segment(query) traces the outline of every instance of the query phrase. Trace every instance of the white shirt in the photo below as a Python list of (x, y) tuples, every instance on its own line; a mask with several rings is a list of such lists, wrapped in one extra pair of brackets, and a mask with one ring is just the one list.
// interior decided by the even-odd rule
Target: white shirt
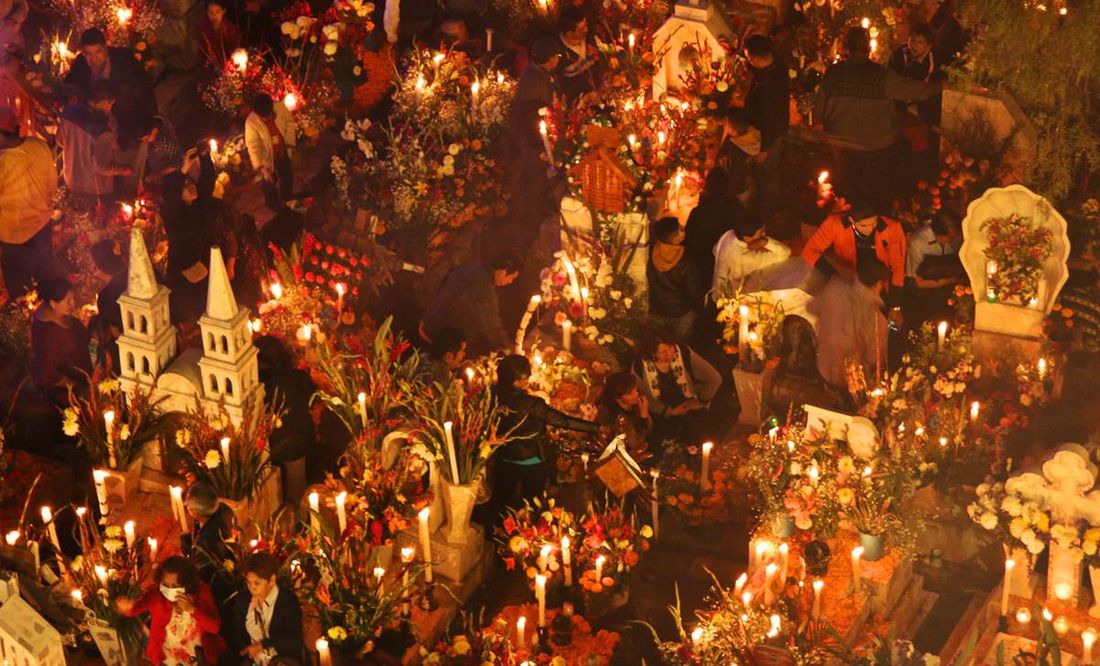
[(717, 296), (732, 296), (747, 276), (770, 265), (785, 261), (790, 257), (791, 251), (786, 245), (772, 238), (768, 238), (764, 247), (758, 251), (750, 250), (747, 244), (736, 236), (735, 231), (729, 230), (716, 243), (713, 251), (716, 259), (714, 277), (712, 288)]
[[(260, 643), (270, 637), (270, 626), (274, 607), (280, 589), (276, 583), (269, 592), (265, 600), (261, 601), (253, 600), (250, 604), (246, 614), (245, 623), (247, 632), (253, 643)], [(267, 647), (256, 659), (254, 663), (266, 665), (275, 654), (273, 649)]]
[[(271, 133), (263, 118), (252, 112), (246, 119), (244, 129), (245, 144), (254, 170), (265, 175), (269, 180), (274, 171), (274, 149)], [(291, 154), (296, 144), (297, 132), (297, 127), (290, 112), (281, 101), (275, 101), (274, 106), (274, 122), (283, 137), (285, 149)]]
[(906, 264), (906, 277), (915, 278), (922, 262), (929, 256), (936, 256), (953, 255), (958, 253), (960, 244), (957, 240), (944, 246), (936, 240), (935, 234), (929, 224), (911, 232), (908, 238), (908, 244)]

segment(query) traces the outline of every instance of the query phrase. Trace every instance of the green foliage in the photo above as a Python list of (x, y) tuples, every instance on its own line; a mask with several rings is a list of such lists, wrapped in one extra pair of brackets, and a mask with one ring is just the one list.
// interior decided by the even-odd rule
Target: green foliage
[(1094, 102), (1100, 78), (1100, 0), (1083, 0), (1073, 3), (1065, 16), (1060, 15), (1055, 4), (1041, 11), (1038, 4), (1021, 0), (961, 0), (957, 3), (962, 23), (975, 34), (964, 53), (962, 65), (953, 73), (957, 81), (1010, 91), (1038, 132), (1037, 154), (1028, 174), (1028, 184), (1052, 199), (1061, 200), (1072, 194), (1081, 171), (1100, 162), (1100, 115)]

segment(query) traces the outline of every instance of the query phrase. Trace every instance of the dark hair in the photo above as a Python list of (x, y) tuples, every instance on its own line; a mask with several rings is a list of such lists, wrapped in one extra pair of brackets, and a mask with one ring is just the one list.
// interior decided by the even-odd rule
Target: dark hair
[(228, 10), (228, 0), (206, 0), (205, 6), (215, 5), (220, 7), (224, 10)]
[(39, 293), (45, 303), (54, 303), (59, 302), (65, 298), (71, 290), (73, 286), (69, 280), (61, 277), (57, 277), (46, 281), (39, 289)]
[(513, 390), (515, 382), (530, 377), (531, 373), (531, 366), (529, 360), (524, 356), (516, 354), (511, 354), (501, 359), (497, 366), (497, 372), (496, 391), (498, 392)]
[(758, 215), (750, 213), (739, 216), (734, 225), (734, 231), (737, 237), (742, 240), (751, 236), (764, 227)]
[(961, 218), (955, 211), (949, 208), (942, 208), (933, 215), (930, 226), (934, 234), (938, 236), (948, 235), (952, 231), (956, 231), (961, 229)]
[(277, 575), (280, 568), (280, 563), (271, 553), (264, 551), (252, 553), (246, 560), (243, 567), (242, 574), (247, 575), (249, 572), (263, 579), (269, 579)]
[(274, 102), (272, 98), (265, 93), (259, 93), (252, 99), (251, 106), (252, 110), (258, 115), (265, 118), (270, 116), (274, 111)]
[(261, 369), (291, 370), (294, 366), (293, 359), (283, 343), (279, 338), (271, 335), (264, 335), (253, 341), (258, 350), (258, 361)]
[(185, 504), (201, 515), (206, 516), (211, 516), (216, 512), (219, 506), (219, 501), (217, 493), (211, 485), (203, 482), (197, 482), (188, 487)]
[(90, 46), (99, 45), (106, 46), (107, 40), (104, 32), (98, 28), (93, 28), (86, 29), (81, 35), (79, 41), (80, 48), (84, 48)]
[(440, 360), (447, 353), (457, 353), (468, 340), (464, 332), (457, 328), (453, 327), (444, 327), (433, 333), (429, 349), (433, 357)]
[(638, 345), (638, 352), (644, 358), (650, 358), (654, 357), (659, 346), (664, 345), (677, 345), (679, 344), (672, 332), (666, 329), (656, 329), (643, 336)]
[(844, 37), (844, 43), (849, 55), (868, 55), (870, 50), (870, 39), (868, 30), (858, 26), (853, 26), (848, 29)]
[(669, 216), (658, 219), (653, 226), (653, 231), (654, 237), (657, 242), (663, 242), (667, 243), (671, 237), (675, 235), (680, 229), (680, 224), (678, 218)]
[(743, 133), (748, 130), (751, 125), (749, 121), (747, 111), (741, 107), (730, 107), (725, 111), (724, 120), (732, 125), (736, 129), (739, 134)]
[(911, 27), (911, 36), (915, 37), (919, 36), (924, 38), (929, 44), (933, 44), (935, 40), (935, 32), (928, 23), (919, 23)]
[(509, 273), (514, 273), (520, 271), (520, 261), (515, 255), (509, 252), (504, 252), (487, 257), (482, 264), (488, 269), (492, 271), (503, 270)]
[(876, 259), (865, 260), (860, 261), (857, 267), (857, 275), (860, 282), (869, 287), (879, 283), (888, 281), (891, 276), (890, 271), (885, 264)]
[(112, 81), (105, 79), (101, 79), (92, 84), (88, 97), (89, 103), (118, 100), (118, 91), (117, 87)]
[(636, 376), (632, 373), (628, 371), (620, 371), (607, 377), (601, 398), (605, 404), (610, 404), (639, 386)]
[(774, 50), (770, 38), (764, 35), (757, 35), (749, 36), (744, 43), (745, 50), (749, 56), (756, 57), (761, 57), (774, 56)]
[(703, 194), (706, 197), (715, 197), (727, 192), (732, 188), (731, 178), (728, 170), (720, 166), (716, 166), (710, 170), (705, 180)]
[(177, 575), (179, 586), (183, 588), (187, 594), (197, 594), (199, 587), (199, 581), (196, 568), (190, 560), (180, 555), (175, 555), (164, 560), (156, 570), (154, 579), (158, 585), (162, 582), (164, 575), (171, 573)]
[(568, 6), (562, 9), (558, 22), (558, 27), (560, 32), (570, 32), (576, 29), (578, 25), (586, 20), (586, 16), (579, 7), (572, 6)]

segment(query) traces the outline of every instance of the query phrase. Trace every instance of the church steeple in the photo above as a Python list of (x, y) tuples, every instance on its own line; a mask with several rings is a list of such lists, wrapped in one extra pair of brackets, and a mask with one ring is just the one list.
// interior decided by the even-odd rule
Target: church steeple
[(211, 251), (211, 258), (209, 272), (207, 304), (206, 309), (206, 316), (213, 319), (230, 320), (234, 318), (238, 312), (238, 307), (225, 264), (219, 247), (213, 247)]
[(123, 322), (123, 330), (118, 340), (120, 359), (120, 376), (127, 391), (134, 382), (152, 387), (158, 374), (165, 369), (177, 351), (176, 329), (171, 325), (169, 315), (169, 289), (157, 282), (143, 234), (139, 228), (135, 227), (131, 231), (127, 290), (118, 300)]

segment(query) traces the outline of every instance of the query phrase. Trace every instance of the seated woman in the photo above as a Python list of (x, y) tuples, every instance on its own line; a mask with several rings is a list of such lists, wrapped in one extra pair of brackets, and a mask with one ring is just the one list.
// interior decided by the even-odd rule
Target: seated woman
[(540, 397), (530, 394), (527, 390), (531, 373), (530, 363), (526, 357), (514, 354), (502, 358), (497, 368), (497, 382), (493, 389), (496, 401), (505, 410), (499, 431), (506, 432), (514, 427), (516, 439), (498, 450), (495, 455), (496, 467), (493, 482), (493, 499), (498, 512), (507, 506), (513, 506), (520, 500), (537, 496), (543, 492), (554, 466), (556, 452), (552, 450), (547, 431), (549, 426), (589, 433), (598, 432), (598, 424), (569, 416), (552, 408)]
[(42, 303), (33, 315), (31, 326), (31, 347), (30, 374), (35, 385), (46, 393), (47, 397), (57, 404), (67, 404), (67, 387), (74, 385), (82, 385), (87, 381), (84, 373), (91, 374), (92, 370), (91, 357), (89, 353), (89, 334), (83, 323), (76, 316), (77, 308), (71, 282), (63, 278), (56, 278), (45, 283), (40, 289)]
[(243, 568), (248, 595), (237, 595), (234, 609), (233, 648), (251, 663), (266, 665), (277, 659), (284, 665), (305, 663), (305, 655), (301, 606), (291, 586), (278, 584), (276, 575), (280, 567), (278, 560), (269, 552), (257, 552), (246, 560)]
[(165, 666), (187, 666), (216, 663), (226, 644), (219, 633), (221, 624), (215, 602), (209, 588), (199, 581), (196, 570), (189, 560), (181, 556), (173, 556), (166, 559), (157, 569), (154, 577), (155, 585), (145, 590), (137, 600), (122, 597), (116, 600), (116, 608), (123, 616), (134, 617), (145, 613), (149, 614), (149, 634), (146, 653), (152, 663)]
[(648, 399), (640, 394), (637, 378), (628, 371), (611, 374), (607, 379), (600, 400), (599, 421), (606, 427), (610, 427), (612, 436), (625, 435), (627, 451), (637, 460), (648, 458), (652, 455), (648, 440), (653, 428)]
[(640, 358), (631, 366), (643, 395), (648, 400), (650, 413), (654, 414), (656, 433), (661, 439), (676, 438), (692, 442), (708, 429), (707, 419), (698, 418), (709, 409), (709, 403), (715, 396), (722, 382), (721, 376), (713, 366), (689, 347), (679, 344), (668, 331), (659, 331), (643, 340), (640, 350)]

